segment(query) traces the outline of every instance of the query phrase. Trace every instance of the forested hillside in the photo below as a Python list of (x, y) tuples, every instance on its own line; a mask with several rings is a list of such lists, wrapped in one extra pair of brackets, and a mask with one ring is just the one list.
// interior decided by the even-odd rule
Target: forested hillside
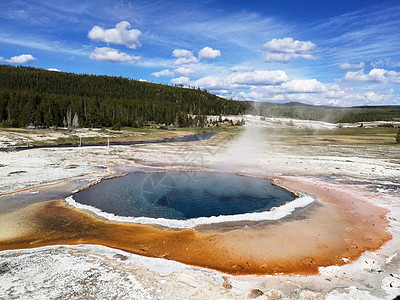
[[(243, 102), (228, 100), (216, 96), (205, 91), (150, 83), (119, 77), (84, 75), (50, 71), (28, 67), (17, 67), (6, 65), (0, 65), (0, 123), (4, 126), (23, 127), (30, 125), (47, 127), (52, 126), (64, 126), (71, 123), (75, 115), (80, 126), (90, 127), (127, 126), (138, 127), (150, 122), (160, 124), (180, 126), (202, 126), (205, 120), (204, 115), (240, 114), (245, 112), (249, 105)], [(188, 117), (188, 113), (194, 117)]]

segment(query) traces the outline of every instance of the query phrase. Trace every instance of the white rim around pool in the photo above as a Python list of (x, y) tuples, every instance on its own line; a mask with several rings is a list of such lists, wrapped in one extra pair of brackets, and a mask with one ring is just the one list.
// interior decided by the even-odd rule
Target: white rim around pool
[(278, 207), (274, 207), (267, 211), (232, 215), (226, 215), (195, 218), (184, 220), (160, 218), (140, 217), (132, 217), (120, 216), (105, 212), (95, 207), (79, 203), (74, 200), (73, 196), (69, 196), (65, 200), (67, 204), (78, 209), (87, 210), (99, 216), (112, 221), (151, 225), (159, 225), (171, 228), (177, 228), (181, 229), (188, 228), (192, 229), (200, 225), (228, 222), (249, 221), (278, 220), (292, 213), (297, 208), (305, 207), (315, 201), (315, 199), (308, 195), (301, 195), (301, 196)]

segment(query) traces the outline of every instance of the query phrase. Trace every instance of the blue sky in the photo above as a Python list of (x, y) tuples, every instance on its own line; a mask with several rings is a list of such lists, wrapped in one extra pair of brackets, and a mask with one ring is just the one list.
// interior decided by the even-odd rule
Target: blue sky
[(23, 65), (67, 72), (120, 76), (160, 83), (199, 87), (224, 97), (240, 100), (271, 101), (281, 102), (298, 101), (314, 104), (346, 106), (359, 105), (400, 104), (400, 1), (340, 0), (304, 0), (222, 1), (214, 0), (192, 1), (112, 1), (98, 0), (44, 1), (0, 0), (0, 60), (2, 64)]

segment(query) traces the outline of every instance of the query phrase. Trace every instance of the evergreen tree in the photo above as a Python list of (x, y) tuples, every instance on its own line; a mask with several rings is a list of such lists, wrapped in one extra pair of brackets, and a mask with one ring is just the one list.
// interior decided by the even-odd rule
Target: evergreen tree
[(50, 71), (28, 67), (17, 67), (6, 65), (0, 65), (0, 123), (4, 120), (11, 126), (20, 127), (30, 124), (37, 126), (63, 126), (72, 129), (75, 125), (72, 112), (79, 117), (79, 125), (87, 127), (108, 127), (118, 123), (122, 126), (142, 126), (147, 123), (164, 124), (168, 126), (177, 122), (177, 126), (203, 126), (202, 120), (197, 122), (187, 115), (202, 116), (208, 114), (243, 114), (250, 105), (243, 102), (224, 99), (201, 90), (182, 88), (138, 81), (120, 77), (84, 75)]

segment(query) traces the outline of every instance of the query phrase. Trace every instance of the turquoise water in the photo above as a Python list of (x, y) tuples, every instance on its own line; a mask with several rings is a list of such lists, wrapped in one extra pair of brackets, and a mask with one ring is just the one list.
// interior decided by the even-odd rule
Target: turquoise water
[(193, 172), (183, 172), (173, 172), (151, 173), (132, 173), (122, 177), (103, 181), (96, 185), (74, 195), (75, 201), (98, 208), (105, 212), (121, 216), (178, 219), (186, 219), (224, 215), (232, 215), (265, 211), (271, 208), (280, 206), (286, 202), (294, 200), (295, 196), (288, 191), (274, 185), (268, 180), (225, 173)]

